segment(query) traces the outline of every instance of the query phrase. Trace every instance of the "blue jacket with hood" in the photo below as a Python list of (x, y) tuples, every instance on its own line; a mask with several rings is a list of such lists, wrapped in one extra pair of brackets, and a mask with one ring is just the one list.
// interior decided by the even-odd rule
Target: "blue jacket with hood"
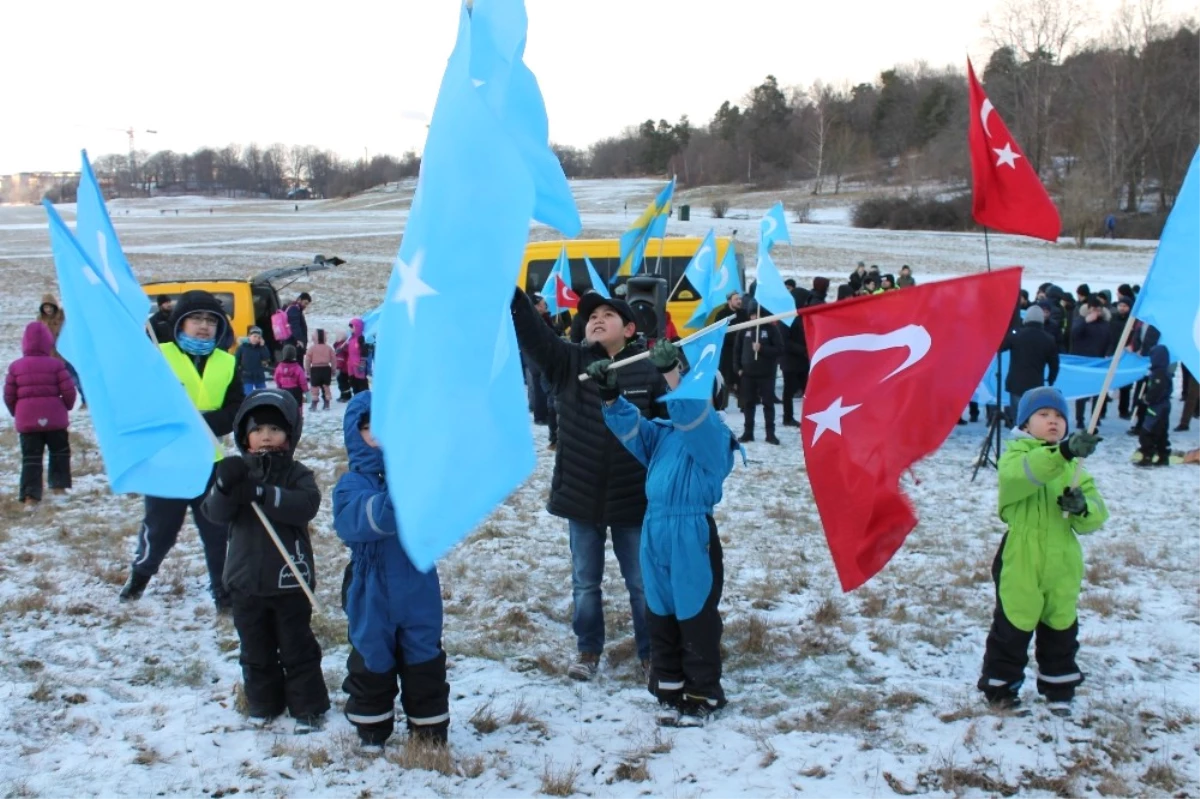
[(655, 615), (674, 616), (682, 621), (697, 615), (703, 608), (714, 583), (709, 551), (710, 531), (708, 517), (722, 497), (723, 482), (733, 468), (735, 439), (709, 401), (666, 400), (670, 421), (644, 419), (633, 404), (623, 397), (603, 408), (607, 426), (636, 459), (648, 468), (645, 489), (648, 505), (642, 529), (640, 556), (647, 605)]
[(360, 420), (370, 412), (371, 391), (357, 393), (346, 409), (343, 424), (349, 471), (338, 480), (333, 493), (334, 528), (353, 555), (343, 590), (349, 640), (372, 672), (386, 673), (397, 668), (397, 651), (410, 667), (440, 657), (443, 622), (443, 609), (437, 568), (424, 573), (416, 569), (399, 543), (397, 518), (387, 488), (382, 450), (366, 444), (359, 429)]

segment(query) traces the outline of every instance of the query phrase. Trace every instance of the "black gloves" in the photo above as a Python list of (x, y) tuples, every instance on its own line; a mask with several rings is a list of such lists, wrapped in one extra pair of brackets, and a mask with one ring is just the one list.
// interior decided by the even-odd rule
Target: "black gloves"
[(588, 377), (596, 383), (602, 400), (609, 402), (618, 398), (620, 394), (616, 373), (609, 368), (612, 362), (607, 358), (590, 363), (585, 371)]
[(1087, 513), (1087, 501), (1082, 489), (1075, 487), (1065, 488), (1062, 495), (1057, 500), (1058, 504), (1063, 511), (1069, 514), (1076, 515), (1083, 515)]
[(1085, 430), (1079, 430), (1060, 443), (1060, 452), (1066, 460), (1071, 460), (1077, 457), (1086, 458), (1093, 454), (1102, 438), (1094, 433), (1090, 433)]
[(250, 479), (250, 468), (242, 457), (229, 457), (219, 462), (216, 468), (216, 486), (221, 493), (229, 497), (237, 504), (248, 504), (262, 499), (263, 491), (262, 485), (258, 481)]

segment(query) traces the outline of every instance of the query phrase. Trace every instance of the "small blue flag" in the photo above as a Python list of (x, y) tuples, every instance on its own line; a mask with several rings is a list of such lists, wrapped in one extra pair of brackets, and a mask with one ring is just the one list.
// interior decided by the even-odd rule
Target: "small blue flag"
[(611, 295), (607, 287), (601, 279), (589, 258), (585, 255), (585, 261), (591, 284), (591, 288), (602, 296), (607, 299), (611, 299)]
[[(784, 284), (782, 277), (766, 249), (760, 247), (756, 280), (755, 299), (759, 304), (761, 316), (783, 313), (795, 309), (796, 305), (795, 300)], [(778, 320), (789, 327), (796, 317), (793, 316)]]
[[(402, 545), (416, 566), (425, 571), (476, 526), (532, 472), (535, 460), (527, 403), (510, 307), (532, 218), (558, 227), (567, 236), (575, 236), (582, 227), (565, 177), (548, 144), (546, 111), (535, 78), (522, 61), (528, 20), (521, 0), (475, 0), (473, 8), (461, 7), (457, 40), (447, 64), (430, 125), (416, 194), (389, 283), (378, 328), (376, 370), (372, 394), (372, 431), (381, 443)], [(471, 235), (462, 236), (462, 219), (472, 219)]]
[(1193, 375), (1200, 375), (1200, 177), (1197, 173), (1200, 154), (1199, 148), (1194, 155), (1174, 205), (1165, 224), (1152, 264), (1131, 313), (1134, 317), (1157, 328), (1161, 334), (1160, 343), (1167, 348), (1171, 360), (1182, 362)]
[(717, 304), (716, 300), (712, 295), (712, 290), (717, 274), (715, 237), (711, 228), (684, 271), (684, 275), (700, 298), (700, 303), (686, 327), (701, 325)]
[(760, 248), (768, 252), (777, 241), (783, 241), (791, 245), (790, 235), (788, 231), (786, 219), (782, 202), (777, 202), (766, 214), (760, 222)]
[(717, 274), (715, 284), (711, 290), (714, 294), (714, 302), (717, 296), (724, 298), (728, 296), (729, 292), (736, 291), (743, 294), (743, 289), (738, 272), (735, 247), (731, 239), (722, 258)]
[(99, 267), (108, 283), (134, 319), (145, 323), (150, 313), (151, 303), (133, 273), (129, 263), (121, 247), (85, 149), (81, 154), (82, 164), (80, 180), (77, 192), (77, 212), (75, 238), (91, 262)]
[(136, 493), (164, 498), (191, 499), (204, 492), (213, 466), (214, 446), (211, 432), (160, 351), (147, 337), (144, 327), (144, 306), (135, 319), (118, 294), (120, 286), (112, 270), (96, 268), (49, 201), (42, 201), (49, 218), (49, 232), (63, 306), (70, 315), (57, 340), (58, 350), (75, 368), (86, 393), (95, 433), (113, 493)]
[(681, 346), (690, 367), (677, 387), (666, 395), (665, 399), (673, 400), (684, 399), (711, 399), (715, 376), (719, 370), (720, 356), (727, 328), (732, 316), (727, 316), (691, 337)]

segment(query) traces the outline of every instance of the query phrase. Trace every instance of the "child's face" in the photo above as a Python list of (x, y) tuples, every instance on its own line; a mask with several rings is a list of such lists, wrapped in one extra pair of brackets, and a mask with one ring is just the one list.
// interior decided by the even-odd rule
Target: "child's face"
[(249, 336), (249, 340), (252, 345), (257, 346), (261, 345), (263, 342), (262, 336), (257, 333), (254, 333)]
[(252, 428), (248, 433), (248, 448), (251, 453), (257, 453), (273, 451), (281, 451), (286, 449), (288, 438), (287, 432), (271, 424), (263, 424)]
[(372, 437), (371, 430), (369, 423), (368, 424), (360, 428), (360, 433), (364, 441), (369, 447), (378, 448), (379, 446), (378, 442)]
[(1051, 408), (1042, 408), (1033, 413), (1026, 424), (1026, 428), (1030, 435), (1051, 444), (1057, 443), (1067, 434), (1067, 422), (1060, 412)]

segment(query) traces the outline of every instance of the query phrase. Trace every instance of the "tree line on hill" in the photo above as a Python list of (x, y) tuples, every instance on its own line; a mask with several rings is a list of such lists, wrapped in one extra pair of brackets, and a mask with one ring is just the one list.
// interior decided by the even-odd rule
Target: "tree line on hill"
[[(1059, 204), (1066, 232), (1078, 235), (1097, 230), (1108, 213), (1149, 217), (1147, 235), (1155, 235), (1172, 204), (1200, 135), (1200, 28), (1194, 20), (1167, 20), (1155, 0), (1127, 1), (1111, 19), (1103, 37), (1082, 40), (1087, 19), (1075, 0), (1007, 0), (984, 24), (995, 47), (978, 75), (991, 101)], [(802, 181), (815, 195), (840, 193), (850, 181), (857, 187), (889, 187), (906, 198), (856, 214), (859, 224), (953, 228), (971, 225), (960, 195), (968, 188), (970, 171), (966, 137), (968, 109), (965, 69), (916, 64), (885, 70), (876, 82), (836, 86), (817, 80), (807, 87), (783, 86), (770, 74), (739, 102), (723, 101), (708, 122), (647, 120), (585, 148), (552, 144), (569, 177), (677, 176), (682, 186), (742, 184), (768, 189)], [(353, 160), (310, 146), (231, 144), (219, 150), (205, 147), (187, 155), (170, 152), (101, 155), (94, 167), (114, 193), (183, 192), (283, 198), (301, 188), (312, 197), (348, 196), (373, 186), (418, 175), (421, 158), (414, 152)], [(919, 188), (933, 182), (951, 197), (919, 197)], [(67, 185), (61, 199), (72, 199)]]

